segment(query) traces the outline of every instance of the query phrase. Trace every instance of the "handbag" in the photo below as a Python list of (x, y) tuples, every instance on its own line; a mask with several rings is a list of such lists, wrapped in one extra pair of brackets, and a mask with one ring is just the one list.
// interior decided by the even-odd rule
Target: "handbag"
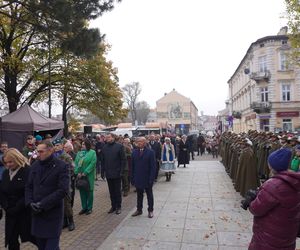
[(87, 176), (80, 176), (82, 177), (77, 177), (76, 180), (75, 187), (80, 190), (85, 190), (83, 191), (89, 192), (90, 190), (90, 184), (88, 179)]

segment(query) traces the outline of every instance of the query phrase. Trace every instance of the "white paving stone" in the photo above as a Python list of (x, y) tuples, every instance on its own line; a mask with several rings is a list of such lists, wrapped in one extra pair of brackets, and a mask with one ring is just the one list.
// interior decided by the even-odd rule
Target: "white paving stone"
[[(243, 250), (247, 248), (252, 236), (251, 232), (252, 224), (252, 217), (250, 213), (240, 208), (240, 201), (242, 198), (233, 188), (232, 182), (224, 170), (224, 167), (217, 161), (193, 161), (185, 168), (181, 167), (177, 169), (176, 174), (172, 176), (171, 182), (166, 182), (164, 176), (154, 185), (154, 218), (151, 219), (147, 218), (147, 200), (144, 196), (144, 214), (133, 218), (130, 213), (104, 242), (98, 249), (106, 250), (111, 249), (139, 249), (146, 250), (150, 249), (201, 250)], [(135, 208), (132, 213), (137, 209)]]

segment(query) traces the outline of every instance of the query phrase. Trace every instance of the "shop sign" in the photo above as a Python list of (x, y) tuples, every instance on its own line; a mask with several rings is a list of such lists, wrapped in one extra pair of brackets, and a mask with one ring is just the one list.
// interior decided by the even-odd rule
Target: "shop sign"
[(271, 117), (271, 115), (260, 115), (259, 118), (262, 119), (270, 119)]
[(299, 117), (299, 111), (289, 111), (285, 112), (277, 112), (276, 115), (278, 117)]

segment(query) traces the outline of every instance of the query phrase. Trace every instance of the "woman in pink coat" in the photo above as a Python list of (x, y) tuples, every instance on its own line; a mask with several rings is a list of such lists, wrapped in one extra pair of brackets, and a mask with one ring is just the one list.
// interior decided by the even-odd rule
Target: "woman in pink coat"
[(253, 227), (253, 236), (248, 250), (295, 250), (296, 244), (296, 239), (299, 227), (300, 211), (300, 174), (288, 171), (289, 164), (291, 157), (291, 151), (285, 147), (272, 153), (268, 158), (269, 167), (273, 176), (261, 186), (254, 201), (251, 202), (249, 209), (254, 216)]

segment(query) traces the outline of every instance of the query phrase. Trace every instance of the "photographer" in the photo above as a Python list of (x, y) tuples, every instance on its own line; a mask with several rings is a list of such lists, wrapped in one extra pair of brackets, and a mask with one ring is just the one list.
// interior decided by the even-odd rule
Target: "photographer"
[(256, 199), (254, 195), (249, 194), (252, 192), (247, 192), (247, 197), (243, 205), (248, 201), (250, 205), (249, 208), (250, 212), (254, 215), (253, 228), (253, 236), (249, 248), (251, 250), (273, 250), (278, 249), (283, 250), (294, 250), (296, 246), (296, 239), (299, 227), (300, 205), (300, 175), (297, 173), (288, 171), (289, 164), (292, 154), (290, 149), (282, 148), (275, 151), (268, 157), (268, 163), (272, 177), (263, 184), (258, 191)]

